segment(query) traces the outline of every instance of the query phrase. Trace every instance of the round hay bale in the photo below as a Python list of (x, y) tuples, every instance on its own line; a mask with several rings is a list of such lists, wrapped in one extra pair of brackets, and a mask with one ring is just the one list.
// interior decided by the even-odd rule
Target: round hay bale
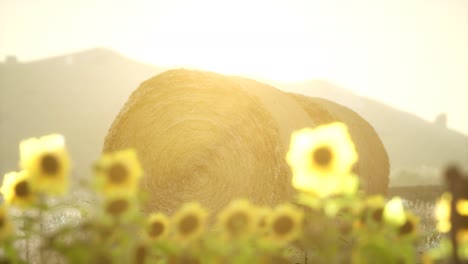
[(130, 147), (136, 148), (145, 172), (142, 187), (150, 193), (149, 209), (171, 213), (185, 202), (196, 200), (214, 211), (218, 211), (234, 198), (247, 197), (254, 203), (272, 205), (290, 199), (292, 194), (290, 170), (284, 159), (289, 143), (289, 136), (292, 131), (313, 124), (308, 115), (294, 100), (275, 88), (254, 81), (207, 72), (183, 70), (172, 70), (154, 77), (142, 83), (132, 94), (110, 128), (104, 144), (104, 153)]
[(308, 97), (296, 94), (290, 94), (305, 110), (316, 123), (318, 125), (339, 121), (345, 123), (348, 127), (349, 132), (359, 155), (359, 159), (354, 168), (354, 172), (358, 174), (361, 180), (361, 188), (368, 194), (381, 194), (386, 195), (388, 189), (389, 179), (389, 161), (387, 153), (381, 140), (372, 126), (357, 113), (348, 108), (325, 99), (320, 98)]
[[(336, 113), (328, 110), (323, 103), (317, 109), (323, 112), (329, 111), (330, 115), (319, 115), (311, 114), (310, 110), (313, 104), (296, 96), (291, 96), (273, 87), (251, 80), (239, 77), (230, 77), (208, 72), (185, 70), (171, 70), (156, 76), (142, 83), (132, 94), (112, 124), (104, 143), (104, 152), (108, 152), (131, 147), (137, 149), (145, 174), (141, 185), (151, 195), (146, 209), (161, 211), (171, 214), (184, 203), (195, 199), (216, 213), (233, 199), (241, 197), (249, 198), (254, 204), (271, 205), (292, 200), (291, 173), (285, 161), (285, 156), (289, 146), (290, 134), (295, 130), (341, 119), (352, 118), (360, 121), (344, 122), (357, 126), (349, 130), (359, 133), (357, 125), (362, 124), (369, 126), (362, 118), (346, 114), (338, 107), (332, 107)], [(357, 148), (363, 162), (372, 155), (364, 155), (358, 150), (371, 151), (365, 148)], [(359, 166), (360, 173), (367, 171)]]

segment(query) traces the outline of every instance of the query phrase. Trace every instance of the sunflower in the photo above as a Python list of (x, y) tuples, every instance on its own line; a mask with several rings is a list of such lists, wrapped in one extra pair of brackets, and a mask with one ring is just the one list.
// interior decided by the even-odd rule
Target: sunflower
[(397, 197), (393, 197), (390, 201), (387, 202), (384, 208), (383, 215), (384, 218), (386, 222), (390, 223), (390, 224), (398, 226), (403, 225), (407, 222), (406, 215), (402, 202), (401, 198)]
[(144, 244), (139, 244), (135, 247), (134, 252), (134, 259), (133, 263), (136, 264), (143, 264), (147, 262), (149, 250), (148, 246)]
[[(458, 199), (455, 205), (455, 209), (460, 216), (467, 217), (468, 215), (468, 200), (466, 199)], [(462, 228), (458, 230), (457, 231), (457, 235), (456, 233), (457, 241), (462, 242), (467, 242), (468, 240), (468, 229)], [(464, 224), (467, 222), (463, 223)]]
[(169, 234), (170, 228), (170, 220), (165, 214), (158, 212), (160, 213), (153, 213), (147, 218), (146, 223), (146, 232), (147, 236), (151, 239), (158, 239), (165, 238)]
[(456, 204), (456, 209), (459, 215), (464, 216), (468, 216), (468, 200), (466, 199), (459, 199)]
[(360, 215), (354, 223), (354, 226), (359, 229), (370, 225), (374, 225), (380, 226), (384, 220), (385, 200), (382, 196), (369, 196), (364, 202), (360, 209)]
[(13, 225), (9, 217), (8, 216), (8, 212), (7, 208), (5, 204), (1, 204), (0, 207), (0, 241), (6, 240), (9, 237), (13, 234)]
[(436, 227), (439, 232), (445, 233), (449, 232), (451, 228), (450, 215), (451, 214), (450, 205), (452, 199), (452, 195), (450, 193), (446, 192), (445, 192), (436, 203), (434, 212), (437, 223)]
[(20, 172), (11, 172), (4, 175), (3, 182), (2, 186), (0, 190), (7, 204), (15, 206), (24, 208), (29, 207), (35, 204), (37, 200), (37, 195), (34, 191), (31, 186), (30, 176), (27, 171), (22, 171)]
[(290, 204), (283, 204), (276, 207), (273, 211), (268, 218), (267, 222), (270, 230), (271, 239), (275, 242), (284, 245), (296, 239), (301, 235), (303, 224), (304, 215), (303, 211), (296, 207)]
[[(443, 233), (447, 233), (452, 229), (452, 225), (450, 220), (451, 210), (450, 204), (453, 199), (451, 193), (446, 192), (442, 195), (436, 203), (435, 210), (434, 209), (435, 216), (437, 223), (436, 227), (439, 232)], [(464, 216), (468, 216), (468, 200), (464, 199), (459, 199), (455, 204), (455, 209), (459, 215)], [(456, 230), (456, 237), (457, 241), (462, 242), (468, 242), (468, 229), (461, 228), (458, 230)]]
[(255, 207), (246, 199), (241, 199), (233, 201), (219, 213), (217, 222), (218, 226), (228, 237), (235, 238), (244, 238), (249, 236), (255, 233), (256, 231), (258, 221), (257, 220), (257, 216), (255, 212)]
[(329, 124), (320, 126), (314, 129), (306, 128), (292, 133), (290, 147), (286, 159), (292, 170), (293, 175), (292, 182), (293, 186), (299, 190), (312, 193), (320, 197), (326, 197), (334, 194), (347, 193), (355, 193), (358, 183), (357, 177), (351, 171), (358, 158), (357, 152), (349, 134), (346, 125), (342, 123), (336, 122)]
[(114, 220), (124, 221), (129, 219), (137, 214), (137, 209), (136, 202), (133, 196), (129, 195), (128, 193), (122, 192), (115, 192), (107, 196), (106, 196), (103, 202), (103, 211), (107, 219), (112, 218), (110, 219)]
[(193, 241), (197, 239), (202, 235), (205, 230), (207, 221), (208, 213), (207, 209), (203, 207), (197, 202), (191, 202), (185, 204), (181, 209), (176, 212), (172, 218), (173, 230), (175, 234), (175, 238), (179, 241), (184, 242), (189, 242)]
[(458, 243), (464, 243), (468, 242), (468, 230), (466, 229), (459, 229), (458, 231), (457, 229), (456, 235), (456, 239)]
[(142, 175), (142, 169), (135, 150), (133, 149), (128, 149), (110, 153), (104, 154), (96, 164), (95, 167), (95, 177), (99, 189), (106, 195), (107, 195), (113, 192), (118, 192), (122, 191), (134, 194), (136, 193), (139, 181)]
[(70, 162), (69, 154), (65, 147), (65, 140), (62, 135), (52, 134), (53, 135), (44, 136), (40, 138), (32, 138), (25, 140), (20, 143), (20, 164), (22, 168), (28, 171), (31, 175), (31, 184), (36, 191), (52, 194), (64, 194), (68, 189), (69, 182)]
[(412, 213), (408, 211), (405, 211), (405, 220), (398, 228), (398, 235), (401, 237), (412, 237), (417, 233), (419, 222), (419, 218)]

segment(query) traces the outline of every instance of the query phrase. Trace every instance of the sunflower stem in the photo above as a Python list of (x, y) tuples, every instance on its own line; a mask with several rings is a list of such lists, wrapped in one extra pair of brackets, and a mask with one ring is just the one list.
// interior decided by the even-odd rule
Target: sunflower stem
[[(26, 261), (30, 262), (29, 259), (29, 238), (26, 233), (25, 236), (25, 257)], [(28, 232), (26, 231), (27, 225), (27, 221), (25, 220), (23, 220), (23, 228), (24, 232)]]

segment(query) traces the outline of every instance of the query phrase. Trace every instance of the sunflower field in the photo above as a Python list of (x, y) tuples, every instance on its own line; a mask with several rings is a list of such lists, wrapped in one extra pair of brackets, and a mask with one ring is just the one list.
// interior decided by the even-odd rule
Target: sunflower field
[[(5, 173), (0, 191), (3, 198), (0, 207), (0, 263), (234, 263), (445, 263), (464, 263), (468, 257), (468, 220), (468, 197), (463, 190), (468, 189), (458, 170), (454, 167), (446, 173), (451, 187), (440, 199), (435, 208), (438, 232), (447, 233), (437, 246), (424, 252), (417, 252), (416, 246), (425, 236), (420, 232), (418, 216), (407, 210), (398, 196), (387, 200), (382, 196), (367, 196), (359, 190), (359, 178), (351, 171), (359, 156), (343, 123), (333, 123), (315, 128), (306, 128), (292, 133), (289, 151), (285, 158), (292, 171), (292, 185), (297, 192), (295, 200), (272, 207), (254, 204), (245, 198), (233, 200), (220, 211), (214, 213), (196, 201), (186, 203), (169, 215), (162, 212), (143, 212), (142, 205), (148, 195), (139, 190), (139, 183), (144, 173), (135, 150), (129, 149), (104, 154), (92, 166), (94, 177), (83, 186), (95, 194), (96, 203), (91, 206), (79, 206), (63, 199), (70, 190), (71, 159), (62, 135), (55, 134), (20, 141), (20, 171)], [(50, 216), (69, 208), (79, 208), (74, 220), (51, 229), (45, 227)]]

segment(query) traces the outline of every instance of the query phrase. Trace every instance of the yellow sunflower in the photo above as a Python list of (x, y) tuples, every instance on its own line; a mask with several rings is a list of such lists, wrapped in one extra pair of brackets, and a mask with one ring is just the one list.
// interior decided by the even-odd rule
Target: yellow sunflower
[(466, 229), (461, 229), (457, 230), (456, 234), (456, 238), (457, 242), (461, 243), (465, 243), (468, 242), (468, 230)]
[(148, 256), (149, 258), (150, 249), (148, 246), (148, 245), (142, 243), (138, 243), (134, 250), (134, 256), (133, 260), (135, 261), (131, 262), (135, 264), (140, 264), (149, 263)]
[(314, 129), (306, 128), (292, 133), (290, 147), (286, 159), (292, 170), (293, 175), (292, 182), (293, 186), (299, 190), (312, 193), (320, 197), (326, 197), (334, 194), (349, 193), (354, 193), (358, 186), (358, 179), (351, 171), (358, 158), (357, 152), (349, 134), (346, 125), (342, 123), (337, 122), (320, 126)]
[(135, 194), (138, 188), (139, 181), (143, 172), (135, 150), (133, 149), (128, 149), (110, 153), (104, 154), (96, 164), (95, 169), (95, 176), (99, 190), (103, 192), (103, 194), (107, 195), (113, 192), (127, 192), (131, 194)]
[(360, 217), (358, 217), (354, 223), (354, 227), (358, 229), (364, 228), (370, 224), (372, 226), (376, 226), (374, 225), (380, 226), (384, 219), (385, 199), (381, 196), (378, 195), (374, 196), (369, 196), (364, 202), (360, 209), (359, 208), (360, 213)]
[(456, 204), (456, 209), (459, 215), (464, 216), (468, 216), (468, 199), (459, 199)]
[(22, 168), (28, 171), (31, 175), (31, 184), (35, 190), (49, 194), (63, 194), (68, 190), (70, 166), (70, 160), (68, 152), (65, 146), (65, 140), (62, 135), (52, 134), (53, 135), (44, 136), (40, 138), (32, 138), (25, 140), (20, 143), (20, 164)]
[(34, 191), (31, 186), (30, 176), (27, 171), (23, 171), (19, 172), (11, 172), (4, 175), (2, 187), (0, 189), (6, 203), (11, 205), (24, 208), (29, 207), (35, 204), (37, 200), (37, 195)]
[(449, 232), (451, 228), (450, 215), (451, 214), (450, 205), (452, 199), (452, 195), (450, 193), (446, 192), (445, 192), (436, 203), (434, 211), (437, 222), (436, 227), (439, 232), (445, 233)]
[[(466, 199), (460, 199), (456, 202), (455, 207), (455, 208), (457, 212), (460, 216), (467, 217), (468, 215), (468, 200)], [(457, 241), (462, 242), (468, 242), (468, 229), (466, 229), (462, 228), (464, 229), (457, 230), (457, 235), (456, 233)]]
[(416, 235), (418, 231), (419, 222), (419, 218), (415, 215), (409, 211), (405, 211), (405, 220), (398, 228), (398, 235), (401, 237), (412, 237)]
[(172, 218), (173, 230), (175, 234), (175, 239), (181, 242), (189, 242), (193, 241), (197, 239), (204, 233), (206, 226), (208, 216), (208, 212), (206, 208), (202, 207), (199, 203), (195, 202), (191, 202), (183, 205), (181, 209), (176, 212)]
[(165, 214), (158, 212), (160, 213), (153, 213), (147, 218), (146, 223), (146, 233), (149, 238), (154, 240), (159, 239), (161, 239), (167, 237), (170, 231), (170, 219)]
[(268, 218), (268, 227), (269, 225), (271, 239), (276, 243), (283, 245), (295, 240), (301, 235), (303, 224), (304, 215), (303, 211), (296, 207), (291, 204), (283, 204), (276, 207), (273, 211)]
[(3, 205), (0, 205), (0, 241), (6, 240), (9, 237), (13, 234), (13, 225), (9, 217), (8, 216), (8, 212), (7, 208), (5, 204), (1, 204)]
[(393, 225), (398, 226), (404, 225), (406, 221), (407, 223), (406, 215), (402, 202), (401, 198), (397, 197), (393, 197), (390, 201), (387, 202), (384, 208), (383, 215), (385, 221)]
[(105, 197), (103, 201), (103, 211), (105, 215), (105, 220), (111, 219), (112, 220), (125, 221), (131, 218), (137, 214), (137, 204), (135, 198), (127, 193), (123, 192), (115, 192)]
[(258, 221), (257, 220), (257, 216), (255, 212), (255, 207), (246, 199), (239, 199), (233, 201), (219, 213), (217, 223), (218, 226), (223, 233), (229, 237), (234, 238), (244, 238), (253, 235), (256, 231)]

